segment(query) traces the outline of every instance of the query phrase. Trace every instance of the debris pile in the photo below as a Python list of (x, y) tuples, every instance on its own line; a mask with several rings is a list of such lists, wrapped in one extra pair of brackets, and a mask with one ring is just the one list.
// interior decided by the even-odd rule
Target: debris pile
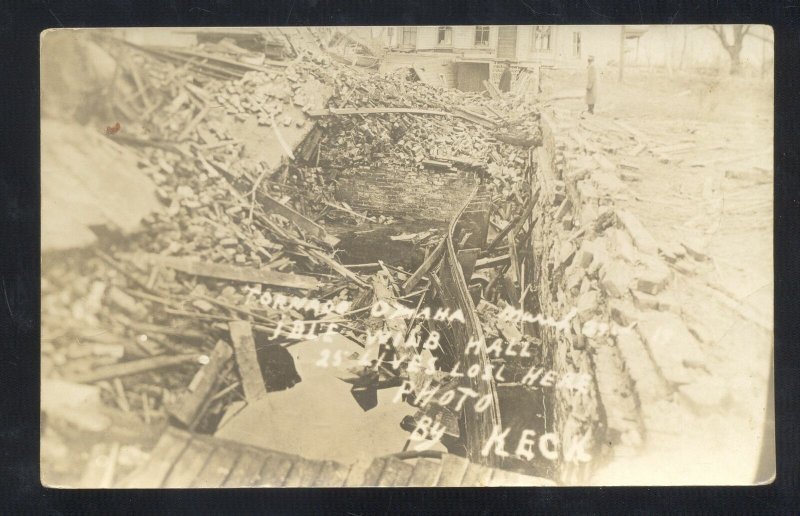
[[(444, 383), (445, 371), (421, 374), (408, 370), (419, 352), (391, 341), (370, 347), (365, 344), (371, 332), (392, 330), (425, 341), (437, 328), (424, 314), (427, 303), (449, 304), (430, 273), (438, 264), (445, 240), (429, 231), (405, 236), (429, 244), (426, 262), (414, 273), (382, 263), (346, 267), (335, 258), (338, 239), (328, 228), (331, 221), (374, 219), (388, 224), (393, 219), (357, 213), (332, 198), (336, 168), (380, 161), (433, 169), (470, 169), (482, 172), (483, 223), (448, 235), (455, 249), (472, 248), (474, 273), (464, 275), (481, 315), (491, 328), (486, 336), (521, 339), (519, 329), (499, 324), (495, 313), (507, 305), (524, 306), (532, 224), (530, 217), (536, 199), (529, 194), (534, 165), (529, 150), (539, 140), (536, 111), (514, 114), (495, 100), (357, 71), (301, 49), (295, 61), (255, 65), (205, 52), (115, 44), (120, 67), (112, 102), (121, 122), (107, 137), (141, 151), (140, 171), (154, 182), (165, 209), (144, 219), (142, 232), (122, 239), (108, 231), (96, 246), (67, 257), (44, 257), (42, 285), (43, 377), (99, 386), (102, 401), (151, 424), (167, 420), (197, 432), (213, 433), (234, 400), (252, 402), (275, 390), (288, 389), (300, 379), (285, 348), (329, 330), (365, 349), (340, 365), (356, 399), (366, 410), (374, 400), (374, 390), (411, 378), (417, 388), (434, 381)], [(280, 160), (255, 160), (239, 126), (256, 128), (272, 136)], [(407, 323), (371, 313), (378, 301), (414, 313)], [(370, 109), (408, 109), (408, 113), (338, 114), (334, 110), (348, 106)], [(304, 142), (289, 140), (289, 131), (308, 133)]]

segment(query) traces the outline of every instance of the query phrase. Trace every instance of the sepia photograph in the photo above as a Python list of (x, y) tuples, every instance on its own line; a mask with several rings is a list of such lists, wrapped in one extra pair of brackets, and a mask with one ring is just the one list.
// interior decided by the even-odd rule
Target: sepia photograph
[(41, 155), (41, 483), (52, 488), (488, 487), (760, 485), (774, 482), (773, 246), (774, 34), (768, 25), (508, 25), (49, 29), (40, 35)]

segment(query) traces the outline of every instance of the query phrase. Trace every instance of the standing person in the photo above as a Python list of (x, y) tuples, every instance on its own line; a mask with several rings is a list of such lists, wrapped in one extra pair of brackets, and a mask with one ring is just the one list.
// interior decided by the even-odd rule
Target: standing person
[(590, 55), (588, 58), (587, 77), (586, 96), (586, 103), (588, 107), (588, 112), (592, 115), (594, 112), (594, 106), (596, 102), (597, 86), (597, 80), (596, 69), (594, 63), (594, 57)]
[(506, 62), (506, 67), (501, 76), (499, 82), (499, 87), (500, 91), (505, 92), (509, 92), (511, 88), (511, 83), (512, 77), (511, 66), (510, 62)]

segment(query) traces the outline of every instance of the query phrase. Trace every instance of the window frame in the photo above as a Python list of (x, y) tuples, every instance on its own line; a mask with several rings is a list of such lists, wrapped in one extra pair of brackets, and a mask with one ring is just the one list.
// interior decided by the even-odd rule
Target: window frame
[[(452, 47), (453, 43), (453, 26), (437, 26), (437, 47)], [(447, 40), (447, 36), (449, 33), (449, 43)], [(443, 34), (445, 38), (441, 39)]]
[[(550, 53), (552, 50), (552, 26), (546, 25), (533, 25), (531, 35), (531, 44), (532, 52), (539, 53)], [(546, 48), (539, 48), (538, 42), (543, 40), (546, 41)], [(540, 35), (546, 35), (546, 39), (542, 36), (541, 38)]]
[[(399, 36), (400, 38), (399, 45), (405, 47), (416, 47), (417, 41), (418, 36), (417, 35), (418, 31), (416, 26), (402, 26)], [(413, 42), (406, 42), (406, 34), (413, 34)]]
[(476, 25), (475, 28), (474, 46), (479, 47), (488, 47), (490, 44), (490, 25)]

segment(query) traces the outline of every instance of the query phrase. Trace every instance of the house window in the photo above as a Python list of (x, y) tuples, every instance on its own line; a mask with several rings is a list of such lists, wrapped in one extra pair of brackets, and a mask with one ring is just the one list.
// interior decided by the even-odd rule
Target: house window
[(452, 46), (452, 26), (438, 26), (438, 33), (437, 44), (440, 46)]
[(573, 57), (581, 57), (581, 32), (573, 32)]
[(416, 35), (417, 31), (415, 26), (404, 26), (402, 29), (402, 38), (401, 45), (406, 46), (412, 47), (416, 45)]
[(483, 26), (477, 25), (475, 32), (475, 46), (487, 46), (489, 43), (490, 26)]
[(532, 47), (535, 52), (547, 52), (551, 50), (551, 27), (543, 25), (533, 25), (532, 40)]

